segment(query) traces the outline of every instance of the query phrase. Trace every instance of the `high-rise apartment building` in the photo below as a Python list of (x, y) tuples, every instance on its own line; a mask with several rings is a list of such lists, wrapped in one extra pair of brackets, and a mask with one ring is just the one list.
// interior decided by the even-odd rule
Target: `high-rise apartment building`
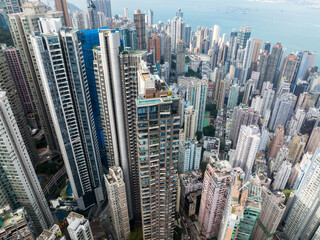
[(145, 63), (143, 63), (138, 72), (138, 97), (136, 101), (137, 127), (137, 143), (139, 172), (141, 205), (141, 213), (144, 239), (172, 239), (174, 230), (175, 213), (177, 200), (178, 182), (177, 177), (177, 166), (179, 155), (179, 129), (180, 127), (179, 100), (178, 96), (170, 92), (165, 82), (160, 79), (158, 75), (151, 75)]
[(259, 63), (256, 71), (260, 73), (259, 78), (258, 84), (257, 85), (257, 89), (260, 90), (261, 90), (262, 87), (264, 82), (265, 82), (267, 69), (270, 57), (270, 54), (266, 51), (264, 51), (264, 52), (260, 54)]
[(153, 63), (160, 63), (161, 57), (161, 40), (159, 35), (153, 34), (148, 39), (148, 52), (152, 53), (153, 55)]
[(287, 161), (283, 161), (279, 169), (278, 168), (276, 172), (274, 172), (274, 181), (272, 184), (272, 189), (275, 190), (284, 190), (285, 188), (291, 173), (292, 168), (292, 164), (291, 163)]
[(229, 95), (228, 99), (227, 108), (232, 110), (237, 106), (238, 98), (240, 87), (238, 84), (233, 84), (230, 88)]
[(259, 117), (259, 113), (250, 108), (245, 107), (247, 106), (241, 105), (236, 107), (235, 106), (232, 117), (231, 133), (231, 140), (233, 140), (233, 148), (235, 148), (237, 143), (240, 130), (241, 126), (244, 125), (248, 126), (249, 125), (253, 125), (257, 126), (258, 125)]
[(109, 0), (94, 0), (96, 8), (97, 8), (97, 11), (103, 13), (104, 17), (107, 18), (112, 18), (111, 3), (111, 1)]
[(284, 63), (284, 64), (281, 75), (281, 78), (285, 77), (289, 83), (290, 84), (292, 83), (294, 76), (295, 71), (298, 61), (296, 58), (297, 57), (293, 54), (290, 54), (285, 58)]
[(208, 164), (205, 172), (202, 190), (200, 206), (199, 214), (198, 218), (200, 226), (200, 230), (204, 237), (207, 238), (218, 237), (220, 227), (224, 212), (228, 199), (232, 183), (232, 175), (235, 170), (241, 174), (243, 179), (243, 173), (240, 168), (232, 169), (230, 165), (227, 161), (220, 161)]
[(196, 109), (195, 111), (193, 106), (187, 106), (184, 110), (184, 134), (185, 140), (190, 139), (195, 139), (196, 134), (197, 130), (197, 119), (198, 113)]
[(148, 11), (148, 22), (147, 20), (148, 27), (151, 27), (153, 24), (153, 12), (150, 8)]
[(320, 139), (320, 127), (318, 126), (316, 126), (312, 131), (312, 133), (309, 139), (306, 149), (306, 151), (312, 154), (314, 154), (316, 151), (320, 146), (320, 141), (317, 140)]
[(71, 27), (71, 24), (69, 14), (67, 3), (67, 1), (65, 0), (55, 0), (55, 5), (56, 11), (59, 11), (63, 13), (63, 16), (65, 24), (67, 27)]
[(124, 50), (134, 50), (138, 49), (138, 45), (135, 26), (129, 25), (124, 25), (126, 26), (121, 26), (119, 29), (120, 38), (121, 38), (123, 44)]
[(8, 97), (6, 96), (6, 92), (0, 91), (0, 146), (2, 150), (2, 154), (0, 156), (0, 189), (1, 198), (0, 202), (2, 207), (9, 204), (13, 210), (21, 207), (25, 208), (33, 223), (35, 228), (34, 231), (37, 236), (45, 229), (49, 228), (53, 223), (53, 219), (49, 208), (39, 182), (31, 161), (31, 157), (28, 152), (20, 131)]
[(147, 49), (147, 45), (146, 40), (147, 42), (146, 32), (145, 15), (146, 14), (141, 13), (141, 11), (140, 10), (136, 10), (134, 14), (134, 21), (136, 28), (136, 33), (138, 41), (138, 49), (142, 50), (146, 50)]
[(176, 16), (172, 21), (171, 19), (170, 28), (171, 46), (171, 51), (175, 53), (177, 52), (177, 46), (179, 42), (184, 40), (184, 36), (185, 24), (183, 21), (182, 17), (180, 17)]
[[(6, 58), (6, 53), (4, 50), (0, 50), (0, 91), (5, 91), (17, 124), (19, 128), (20, 133), (22, 137), (27, 151), (34, 166), (38, 164), (40, 160), (36, 149), (27, 123), (27, 119), (25, 116), (22, 102), (19, 97), (16, 82), (17, 81), (16, 76), (11, 75), (11, 69)], [(18, 67), (15, 71), (19, 71)]]
[(164, 42), (165, 40), (164, 45), (164, 62), (168, 62), (170, 67), (171, 67), (171, 38), (170, 36), (166, 36)]
[(110, 207), (113, 229), (118, 240), (125, 240), (129, 238), (130, 230), (128, 210), (126, 192), (125, 184), (123, 180), (123, 173), (121, 167), (109, 167), (109, 173), (105, 177), (106, 186), (108, 199), (108, 203)]
[(89, 91), (82, 50), (79, 37), (79, 31), (66, 28), (61, 28), (61, 24), (59, 20), (50, 18), (39, 19), (42, 31), (43, 32), (31, 37), (32, 42), (43, 86), (59, 143), (60, 148), (74, 196), (80, 209), (86, 209), (95, 204), (99, 204), (105, 199), (104, 182), (102, 171), (100, 153), (98, 148), (97, 137), (95, 128)]
[(31, 93), (33, 102), (35, 106), (49, 149), (54, 151), (59, 149), (58, 142), (54, 129), (52, 120), (44, 92), (43, 86), (41, 81), (38, 67), (34, 55), (34, 50), (30, 38), (33, 33), (40, 30), (39, 23), (39, 19), (43, 17), (50, 17), (63, 19), (63, 15), (62, 12), (57, 12), (51, 11), (49, 7), (40, 1), (33, 2), (25, 2), (22, 6), (23, 13), (12, 14), (8, 16), (10, 25), (13, 26), (12, 37), (15, 44), (16, 48), (19, 53), (27, 83)]
[(242, 125), (240, 131), (236, 149), (236, 153), (233, 160), (233, 167), (240, 167), (245, 173), (245, 179), (249, 179), (249, 177), (252, 172), (252, 170), (256, 155), (259, 146), (260, 140), (260, 132), (258, 127), (252, 125), (248, 126)]
[(198, 141), (192, 140), (183, 141), (185, 140), (181, 141), (180, 140), (179, 155), (178, 170), (179, 174), (182, 173), (196, 169), (199, 169), (200, 165), (201, 155), (202, 146), (197, 142)]
[(320, 194), (320, 149), (318, 149), (314, 155), (311, 163), (301, 182), (297, 192), (294, 197), (293, 201), (291, 205), (286, 219), (285, 220), (284, 232), (287, 238), (292, 240), (305, 239), (318, 239), (319, 237), (320, 206), (319, 196)]
[(180, 75), (184, 73), (185, 73), (185, 60), (186, 46), (184, 41), (182, 40), (183, 41), (178, 41), (176, 47), (176, 74)]
[(109, 166), (120, 166), (123, 171), (124, 181), (126, 184), (129, 214), (131, 219), (135, 213), (135, 219), (140, 218), (140, 205), (139, 184), (137, 158), (136, 120), (136, 100), (138, 93), (137, 79), (138, 77), (137, 72), (140, 62), (146, 59), (146, 52), (142, 51), (124, 51), (120, 52), (120, 39), (119, 32), (113, 30), (108, 29), (99, 31), (100, 46), (94, 50), (94, 66), (95, 70), (100, 112), (101, 116), (100, 123), (104, 134), (104, 138)]
[(291, 93), (285, 93), (277, 97), (273, 108), (271, 118), (268, 126), (270, 130), (275, 130), (275, 128), (279, 125), (285, 126), (286, 122), (290, 119), (297, 99), (297, 97)]
[(268, 63), (264, 80), (264, 82), (268, 81), (274, 84), (274, 86), (277, 86), (277, 83), (278, 79), (276, 79), (276, 74), (281, 63), (281, 59), (284, 53), (284, 49), (282, 45), (279, 43), (277, 43), (277, 44), (273, 46)]
[(254, 239), (259, 239), (272, 240), (277, 228), (280, 223), (286, 208), (284, 204), (285, 200), (285, 196), (284, 193), (278, 191), (276, 192), (271, 192), (267, 187), (263, 186), (261, 189), (261, 199), (262, 197), (261, 209), (255, 225), (254, 230), (251, 236)]
[(289, 152), (288, 156), (291, 158), (291, 162), (293, 166), (300, 161), (309, 137), (307, 134), (303, 135), (299, 134), (295, 134), (297, 135), (294, 135), (290, 143), (289, 148)]
[(271, 158), (275, 158), (279, 150), (284, 144), (285, 131), (283, 126), (279, 125), (278, 125), (275, 131), (275, 133), (273, 137), (273, 139), (270, 145), (269, 150), (269, 157)]
[(93, 235), (91, 230), (89, 220), (83, 217), (85, 216), (82, 215), (74, 212), (70, 212), (66, 219), (67, 219), (68, 224), (69, 224), (67, 228), (70, 238), (74, 240), (89, 240), (93, 239)]

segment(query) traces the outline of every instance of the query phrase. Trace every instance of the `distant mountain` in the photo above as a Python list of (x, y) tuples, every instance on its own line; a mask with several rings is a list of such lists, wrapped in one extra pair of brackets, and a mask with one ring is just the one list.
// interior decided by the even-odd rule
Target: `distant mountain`
[(67, 2), (68, 8), (70, 11), (83, 11), (75, 5), (69, 2)]

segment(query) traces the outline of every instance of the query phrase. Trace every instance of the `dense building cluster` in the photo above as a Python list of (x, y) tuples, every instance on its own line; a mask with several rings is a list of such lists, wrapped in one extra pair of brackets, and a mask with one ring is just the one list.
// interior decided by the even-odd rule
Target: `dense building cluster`
[(110, 0), (89, 0), (87, 13), (80, 11), (69, 11), (66, 0), (55, 0), (55, 11), (39, 0), (33, 2), (9, 0), (0, 3), (1, 15), (10, 31), (15, 46), (0, 44), (0, 239), (153, 239), (256, 239), (271, 240), (320, 239), (320, 74), (314, 65), (315, 53), (304, 50), (286, 54), (286, 48), (280, 43), (271, 44), (251, 37), (251, 27), (245, 26), (233, 30), (228, 37), (217, 24), (210, 28), (199, 26), (194, 32), (183, 18), (183, 13), (180, 8), (171, 21), (154, 23), (152, 9), (147, 14), (137, 9), (130, 19), (127, 7), (122, 15), (112, 15)]

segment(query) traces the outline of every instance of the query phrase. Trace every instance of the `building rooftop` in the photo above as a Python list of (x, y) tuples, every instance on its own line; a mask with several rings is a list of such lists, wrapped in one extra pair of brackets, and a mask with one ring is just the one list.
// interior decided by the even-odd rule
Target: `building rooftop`
[(24, 210), (25, 209), (21, 208), (13, 212), (3, 212), (2, 216), (1, 214), (0, 217), (0, 227), (5, 227), (11, 224), (13, 224), (20, 220), (24, 218)]

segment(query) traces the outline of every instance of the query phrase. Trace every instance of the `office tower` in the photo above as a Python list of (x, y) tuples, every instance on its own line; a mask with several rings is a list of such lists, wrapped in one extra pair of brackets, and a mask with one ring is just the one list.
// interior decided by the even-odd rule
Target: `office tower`
[[(32, 44), (35, 51), (35, 55), (51, 115), (54, 122), (54, 127), (59, 141), (59, 145), (72, 189), (73, 195), (80, 209), (86, 209), (95, 204), (100, 204), (104, 199), (104, 184), (102, 172), (101, 162), (93, 116), (91, 102), (83, 57), (82, 47), (79, 43), (79, 31), (66, 28), (61, 28), (61, 22), (56, 19), (42, 18), (40, 21), (42, 31), (43, 32), (31, 37)], [(55, 49), (55, 51), (48, 51), (48, 49)], [(60, 55), (63, 50), (65, 55)], [(55, 24), (56, 28), (52, 28)]]
[(189, 48), (190, 46), (191, 37), (192, 35), (191, 36), (192, 31), (191, 27), (188, 23), (188, 25), (186, 25), (184, 32), (185, 30), (185, 36), (184, 40), (186, 43), (186, 47)]
[(267, 69), (270, 57), (270, 54), (266, 51), (264, 51), (261, 55), (260, 53), (259, 63), (256, 71), (260, 73), (259, 78), (257, 89), (260, 90), (261, 90), (262, 87), (264, 82), (265, 82)]
[(273, 46), (270, 56), (266, 72), (264, 80), (264, 82), (268, 81), (274, 84), (274, 86), (278, 86), (277, 85), (276, 73), (281, 63), (281, 59), (284, 53), (284, 49), (282, 45), (279, 43), (277, 43), (277, 44)]
[(219, 235), (219, 239), (229, 240), (234, 239), (250, 239), (258, 216), (261, 210), (261, 187), (251, 184), (242, 184), (242, 180), (241, 182), (240, 179), (234, 179), (239, 176), (233, 176), (233, 183), (224, 212), (224, 216), (221, 223), (220, 231)]
[(251, 35), (251, 28), (247, 26), (241, 26), (238, 33), (237, 41), (239, 45), (240, 50), (241, 49), (245, 49), (246, 47), (247, 42)]
[(85, 29), (87, 28), (86, 19), (87, 16), (85, 12), (79, 11), (78, 11), (74, 13), (72, 19), (72, 27), (76, 29)]
[(89, 0), (91, 1), (88, 1), (87, 6), (88, 16), (89, 28), (92, 29), (98, 28), (98, 14), (97, 16), (98, 11), (94, 1), (93, 0)]
[(89, 30), (79, 30), (79, 36), (81, 41), (86, 72), (89, 90), (90, 95), (91, 99), (92, 110), (97, 134), (97, 138), (99, 146), (100, 154), (104, 166), (108, 166), (108, 160), (106, 154), (106, 148), (103, 134), (103, 130), (100, 119), (101, 119), (101, 115), (99, 105), (95, 75), (94, 68), (94, 61), (93, 52), (96, 47), (100, 45), (99, 38), (99, 29), (91, 29)]
[(240, 167), (245, 173), (245, 179), (247, 180), (252, 172), (252, 169), (256, 155), (260, 142), (260, 132), (258, 127), (252, 125), (248, 126), (242, 125), (240, 130), (239, 137), (237, 142), (236, 153), (234, 157), (233, 166), (234, 167)]
[(220, 33), (220, 26), (218, 25), (214, 25), (212, 33), (211, 45), (211, 49), (213, 47), (215, 43), (217, 44), (219, 43)]
[[(33, 166), (36, 166), (40, 160), (31, 135), (24, 112), (22, 101), (20, 99), (19, 93), (21, 89), (20, 88), (18, 92), (17, 88), (20, 86), (16, 84), (20, 80), (16, 74), (12, 75), (10, 70), (14, 70), (13, 71), (18, 74), (19, 68), (14, 69), (14, 63), (7, 61), (5, 56), (7, 55), (5, 50), (0, 50), (0, 91), (5, 91), (17, 124), (19, 130), (24, 142), (24, 144), (32, 162)], [(27, 96), (27, 94), (24, 95)]]
[(269, 157), (272, 158), (276, 157), (277, 154), (279, 150), (284, 144), (284, 138), (285, 134), (284, 127), (280, 125), (278, 125), (275, 131), (275, 133), (271, 144), (269, 148)]
[(151, 27), (153, 24), (153, 12), (150, 8), (148, 11), (148, 22), (147, 20), (148, 27)]
[(67, 228), (70, 238), (74, 240), (82, 240), (82, 239), (86, 240), (93, 239), (93, 235), (91, 230), (89, 220), (83, 217), (85, 216), (82, 215), (74, 212), (70, 212), (66, 219), (67, 219), (68, 224), (69, 224)]
[(128, 9), (129, 8), (124, 8), (124, 15), (125, 19), (128, 19), (129, 18)]
[(291, 120), (290, 121), (287, 125), (287, 130), (286, 128), (288, 135), (290, 135), (292, 137), (299, 132), (305, 118), (306, 114), (306, 113), (303, 109), (299, 108), (297, 108), (292, 116)]
[(270, 130), (275, 130), (275, 128), (279, 125), (285, 126), (286, 122), (290, 119), (297, 99), (297, 97), (291, 93), (285, 93), (280, 96), (277, 97), (272, 111), (272, 115), (268, 126)]
[(294, 75), (298, 60), (297, 60), (295, 55), (294, 54), (290, 54), (285, 58), (284, 62), (284, 66), (282, 71), (281, 78), (285, 77), (289, 83), (290, 84), (292, 83)]
[(278, 151), (274, 159), (272, 160), (271, 161), (270, 166), (270, 170), (272, 173), (278, 170), (282, 164), (282, 163), (288, 159), (289, 148), (286, 146), (282, 146)]
[(175, 17), (171, 22), (170, 30), (171, 36), (171, 48), (172, 52), (177, 53), (177, 46), (179, 42), (184, 40), (184, 36), (185, 24), (182, 19), (181, 17)]
[(181, 142), (180, 140), (179, 153), (178, 170), (179, 174), (182, 173), (196, 169), (199, 169), (200, 165), (201, 153), (202, 148), (200, 144), (195, 140), (185, 140), (187, 141), (182, 140)]
[(314, 65), (313, 64), (316, 54), (312, 52), (306, 51), (302, 51), (304, 52), (299, 52), (295, 55), (300, 56), (299, 66), (297, 74), (296, 79), (306, 79), (307, 77), (307, 73), (309, 69), (310, 68)]
[(176, 58), (176, 74), (180, 75), (185, 73), (185, 58), (186, 46), (184, 41), (179, 41), (177, 44), (177, 48), (176, 53), (177, 51)]
[(54, 224), (50, 229), (46, 230), (45, 230), (41, 233), (37, 239), (38, 240), (66, 240), (66, 238), (64, 237), (62, 232), (60, 228), (57, 224)]
[(308, 136), (309, 137), (307, 134), (303, 135), (299, 134), (295, 134), (292, 139), (289, 146), (289, 152), (288, 156), (293, 159), (291, 161), (291, 162), (293, 166), (297, 163), (301, 161), (300, 160), (304, 151), (304, 149), (308, 140)]
[(19, 239), (30, 240), (34, 239), (32, 224), (27, 213), (24, 208), (19, 208), (15, 210), (12, 210), (10, 206), (6, 205), (7, 206), (2, 206), (0, 210), (0, 238), (2, 239), (6, 239), (10, 240)]
[(196, 136), (195, 136), (197, 129), (197, 121), (198, 113), (196, 109), (195, 111), (193, 106), (189, 106), (185, 108), (184, 119), (184, 134), (185, 140), (190, 139), (195, 139)]
[(124, 181), (126, 184), (129, 214), (130, 220), (135, 212), (136, 220), (140, 215), (140, 205), (139, 184), (137, 158), (136, 119), (135, 100), (138, 96), (137, 89), (137, 72), (140, 62), (146, 58), (146, 52), (142, 51), (126, 51), (120, 52), (120, 42), (119, 31), (107, 30), (100, 30), (99, 36), (101, 47), (94, 50), (94, 60), (97, 88), (97, 92), (101, 116), (100, 123), (103, 131), (109, 166), (120, 166), (123, 171)]
[[(229, 195), (232, 182), (232, 175), (235, 169), (232, 169), (228, 161), (219, 161), (217, 162), (207, 164), (206, 171), (205, 171), (203, 184), (201, 198), (199, 214), (198, 219), (200, 226), (200, 230), (204, 237), (207, 238), (217, 237), (219, 233), (219, 229)], [(243, 173), (241, 169), (236, 169), (242, 176), (243, 178)]]
[(109, 0), (94, 0), (95, 5), (97, 10), (97, 12), (99, 12), (103, 13), (104, 17), (107, 18), (112, 18), (111, 3), (111, 1)]
[(136, 31), (135, 26), (129, 25), (130, 24), (119, 27), (119, 31), (120, 37), (125, 51), (126, 50), (134, 50), (138, 49), (138, 44), (136, 35)]
[(262, 201), (261, 206), (261, 210), (257, 219), (252, 235), (251, 234), (252, 239), (259, 239), (272, 240), (272, 237), (275, 233), (279, 224), (280, 224), (282, 218), (286, 208), (284, 204), (285, 200), (285, 196), (284, 193), (278, 192), (272, 192), (266, 187), (261, 187), (261, 195)]
[(161, 57), (161, 40), (159, 35), (153, 34), (148, 39), (148, 52), (152, 53), (153, 55), (153, 63), (160, 63)]
[(259, 113), (255, 111), (251, 108), (248, 108), (243, 105), (241, 105), (236, 107), (235, 106), (232, 117), (231, 133), (231, 139), (233, 142), (233, 148), (235, 148), (238, 140), (238, 136), (240, 131), (241, 126), (244, 125), (248, 126), (249, 125), (253, 125), (257, 126), (258, 125), (259, 117)]
[(113, 229), (118, 240), (124, 239), (128, 239), (130, 232), (129, 217), (128, 212), (126, 192), (125, 183), (123, 177), (123, 173), (121, 168), (113, 166), (109, 168), (109, 173), (105, 175), (105, 179), (108, 199), (108, 206), (109, 204), (111, 214)]
[(55, 3), (56, 11), (59, 11), (63, 13), (63, 15), (65, 26), (70, 27), (71, 27), (71, 24), (69, 14), (67, 3), (67, 1), (65, 0), (55, 0)]
[(171, 47), (172, 49), (171, 44), (171, 38), (170, 36), (166, 36), (165, 38), (164, 47), (164, 62), (168, 62), (171, 68)]
[(318, 126), (316, 126), (312, 131), (312, 133), (308, 142), (306, 149), (306, 151), (312, 154), (313, 154), (317, 151), (315, 150), (320, 147), (320, 141), (317, 140), (320, 139), (320, 127)]
[(287, 161), (283, 161), (279, 169), (275, 172), (274, 173), (274, 181), (272, 184), (272, 189), (275, 190), (281, 190), (281, 191), (285, 189), (286, 185), (291, 173), (292, 165), (291, 163)]
[(287, 238), (294, 240), (303, 239), (316, 239), (320, 236), (315, 234), (319, 233), (320, 209), (320, 204), (319, 200), (320, 188), (320, 150), (318, 149), (314, 155), (311, 164), (308, 169), (304, 176), (296, 194), (295, 195), (291, 206), (290, 207), (287, 217), (285, 221), (284, 232)]
[(255, 81), (251, 79), (249, 79), (245, 84), (245, 89), (242, 102), (246, 105), (249, 106), (251, 105), (252, 98), (254, 93), (255, 93), (256, 85)]
[(178, 9), (177, 13), (176, 11), (176, 16), (178, 17), (183, 18), (183, 13), (181, 9)]
[(230, 61), (234, 61), (236, 58), (238, 46), (237, 40), (238, 32), (237, 33), (236, 29), (233, 29), (230, 35), (229, 48), (228, 55), (227, 59)]
[(144, 239), (173, 239), (177, 192), (177, 164), (179, 156), (179, 131), (180, 125), (179, 102), (179, 98), (176, 94), (171, 93), (165, 83), (156, 75), (151, 75), (145, 63), (142, 63), (138, 74), (138, 90), (139, 96), (136, 101), (137, 125), (137, 142), (140, 188), (143, 233)]
[(136, 34), (138, 41), (138, 49), (142, 50), (146, 50), (147, 49), (146, 36), (146, 31), (145, 18), (145, 14), (142, 14), (140, 10), (136, 10), (134, 14), (134, 23), (136, 27)]
[(0, 158), (0, 169), (1, 173), (0, 184), (1, 188), (6, 194), (0, 198), (2, 205), (10, 204), (11, 208), (14, 210), (21, 206), (26, 210), (32, 221), (35, 227), (35, 232), (37, 235), (41, 233), (43, 229), (46, 229), (52, 225), (53, 221), (51, 214), (36, 174), (32, 165), (31, 158), (26, 149), (24, 141), (20, 132), (8, 97), (7, 97), (5, 92), (1, 91), (0, 94), (0, 127), (1, 139), (0, 143), (2, 151)]
[(240, 88), (238, 84), (233, 84), (230, 88), (229, 95), (228, 99), (227, 108), (233, 110), (234, 108), (237, 104), (239, 92)]
[(39, 31), (39, 18), (44, 17), (54, 17), (63, 19), (63, 16), (61, 12), (51, 12), (48, 7), (40, 1), (34, 2), (25, 2), (22, 7), (23, 11), (22, 13), (9, 15), (9, 22), (17, 28), (15, 31), (12, 31), (12, 37), (15, 44), (16, 48), (19, 53), (27, 83), (40, 121), (49, 149), (55, 151), (59, 149), (57, 140), (45, 95), (40, 77), (39, 71), (36, 62), (33, 56), (34, 52), (30, 39), (30, 35), (35, 31)]

